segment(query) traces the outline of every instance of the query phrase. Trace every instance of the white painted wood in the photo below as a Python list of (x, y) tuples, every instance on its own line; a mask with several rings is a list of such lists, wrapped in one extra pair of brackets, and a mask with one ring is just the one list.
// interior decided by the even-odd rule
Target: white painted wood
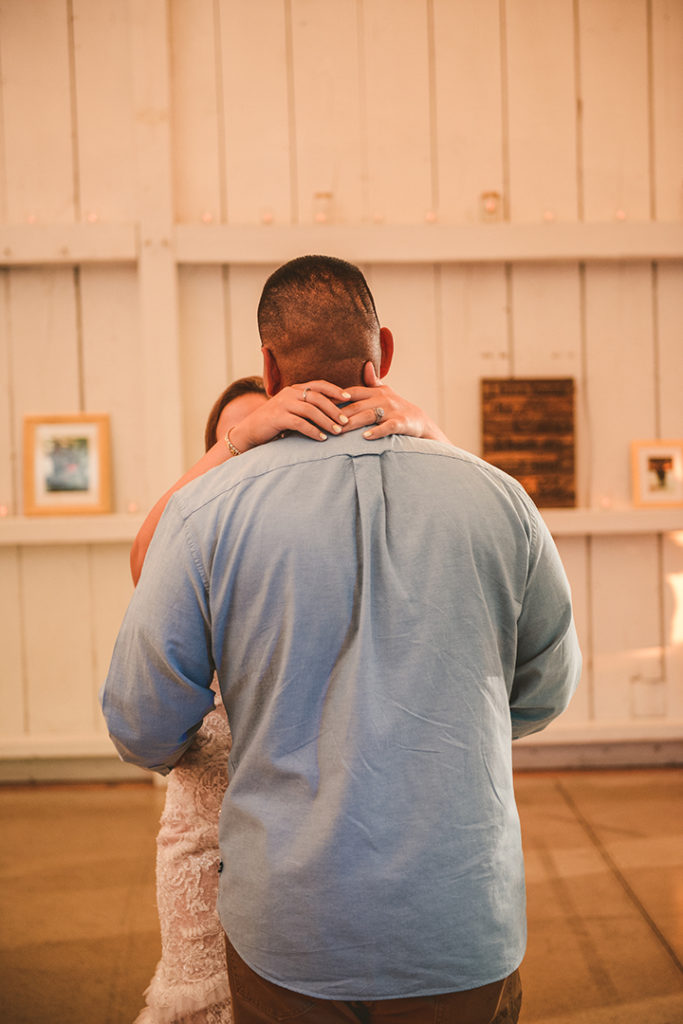
[(597, 266), (586, 268), (586, 369), (588, 408), (587, 441), (590, 462), (589, 506), (623, 508), (631, 504), (631, 489), (629, 448), (631, 440), (652, 437), (655, 424), (655, 390), (651, 274), (649, 266), (633, 264), (614, 268)]
[(609, 220), (622, 214), (629, 220), (646, 220), (650, 215), (647, 43), (647, 0), (578, 0), (580, 72), (581, 81), (583, 166), (582, 171), (584, 216), (587, 221)]
[(575, 623), (579, 642), (583, 657), (583, 668), (580, 682), (569, 706), (560, 719), (563, 728), (582, 725), (591, 719), (594, 702), (594, 681), (592, 660), (591, 609), (591, 600), (589, 570), (589, 548), (585, 539), (577, 537), (561, 537), (556, 540), (559, 553), (570, 583)]
[(70, 265), (97, 262), (115, 263), (122, 262), (133, 262), (138, 258), (137, 227), (133, 224), (115, 224), (87, 223), (66, 225), (46, 224), (16, 225), (12, 224), (0, 225), (0, 265), (10, 266), (59, 265)]
[[(628, 742), (638, 743), (676, 741), (680, 741), (683, 730), (683, 717), (673, 718), (668, 720), (652, 719), (633, 720), (629, 718), (615, 719), (610, 722), (598, 721), (565, 724), (563, 715), (542, 732), (516, 740), (513, 747), (544, 747), (563, 744), (604, 744)], [(568, 767), (581, 765), (576, 765), (569, 761)]]
[(179, 276), (181, 375), (183, 398), (183, 465), (189, 467), (204, 453), (204, 431), (207, 418), (215, 400), (230, 381), (231, 375), (228, 360), (228, 343), (226, 337), (226, 314), (224, 294), (224, 271), (219, 267), (186, 267), (181, 269)]
[(128, 221), (135, 217), (135, 153), (133, 141), (133, 114), (129, 30), (127, 5), (117, 0), (73, 0), (73, 22), (75, 93), (74, 102), (76, 114), (78, 172), (77, 187), (78, 218), (86, 223)]
[(27, 679), (28, 732), (54, 734), (92, 731), (94, 724), (92, 699), (93, 679), (93, 653), (90, 610), (91, 582), (86, 548), (81, 545), (68, 548), (26, 548), (21, 555), (22, 583), (22, 615), (24, 624)]
[(586, 394), (582, 361), (580, 284), (578, 266), (571, 264), (514, 266), (511, 272), (512, 302), (512, 366), (514, 375), (522, 377), (569, 377), (575, 380), (575, 460), (576, 505), (586, 505), (588, 498), (588, 466), (581, 461), (588, 450), (588, 426), (586, 412)]
[(442, 266), (440, 276), (440, 368), (443, 405), (438, 421), (453, 444), (480, 455), (482, 448), (481, 425), (481, 399), (480, 378), (486, 377), (509, 376), (511, 369), (508, 336), (505, 269), (500, 265), (479, 266)]
[(0, 718), (0, 735), (9, 737), (23, 735), (25, 726), (25, 709), (24, 705), (25, 679), (21, 609), (21, 577), (17, 549), (0, 549), (0, 578), (2, 582), (0, 589), (0, 649), (2, 653), (2, 670), (0, 674), (0, 704), (2, 711)]
[[(270, 273), (276, 269), (276, 264), (261, 266), (230, 266), (227, 278), (227, 302), (229, 317), (230, 379), (253, 375), (262, 375), (262, 360), (257, 321), (257, 309), (263, 287)], [(291, 256), (301, 255), (301, 252), (293, 252)]]
[(217, 48), (214, 0), (174, 0), (170, 7), (170, 27), (172, 44), (173, 68), (171, 80), (172, 98), (171, 112), (172, 122), (171, 142), (173, 167), (175, 220), (182, 222), (218, 223), (225, 220), (224, 195), (221, 201), (221, 188), (226, 186), (221, 180), (219, 105), (220, 68), (216, 62)]
[(91, 605), (93, 656), (91, 697), (93, 726), (95, 732), (106, 735), (106, 726), (100, 708), (98, 692), (106, 677), (119, 628), (134, 589), (129, 569), (129, 544), (109, 544), (89, 547), (91, 579)]
[(668, 535), (662, 539), (663, 594), (662, 598), (663, 614), (664, 671), (666, 682), (666, 707), (667, 719), (683, 719), (683, 530)]
[(121, 512), (141, 510), (147, 491), (144, 460), (140, 452), (145, 429), (144, 406), (144, 383), (140, 373), (140, 365), (137, 282), (133, 269), (126, 267), (86, 267), (81, 268), (80, 283), (84, 403), (87, 411), (104, 411), (109, 414), (111, 431), (112, 509)]
[(683, 219), (683, 6), (679, 0), (652, 0), (652, 73), (653, 95), (652, 127), (654, 166), (654, 212), (658, 220), (679, 221)]
[(606, 261), (683, 260), (683, 227), (679, 224), (630, 223), (606, 224), (553, 224), (538, 225), (500, 224), (444, 226), (439, 225), (295, 226), (177, 226), (174, 233), (174, 250), (179, 263), (278, 264), (303, 253), (320, 252), (334, 255), (359, 263), (465, 263)]
[(3, 128), (6, 176), (6, 211), (9, 222), (24, 223), (28, 221), (66, 223), (74, 218), (74, 172), (72, 156), (72, 126), (67, 15), (66, 2), (45, 3), (40, 0), (4, 3), (0, 12), (0, 64), (2, 68), (3, 110)]
[(129, 4), (130, 18), (138, 200), (141, 223), (141, 234), (138, 281), (140, 322), (141, 370), (144, 386), (144, 433), (140, 447), (146, 456), (145, 477), (147, 483), (146, 506), (167, 489), (169, 480), (177, 479), (182, 469), (181, 426), (176, 271), (172, 250), (172, 179), (170, 153), (170, 68), (168, 12), (165, 0), (148, 0), (143, 4)]
[(364, 0), (362, 7), (363, 19), (364, 76), (366, 109), (366, 157), (368, 184), (366, 220), (393, 223), (424, 223), (426, 213), (434, 210), (436, 199), (433, 188), (432, 143), (430, 128), (430, 80), (427, 6), (423, 0), (402, 0), (400, 17), (396, 17), (395, 0)]
[(481, 194), (489, 192), (503, 193), (501, 83), (499, 0), (433, 0), (434, 24), (435, 152), (438, 194), (436, 204), (439, 221), (446, 223), (478, 223), (481, 217)]
[(360, 87), (358, 0), (327, 0), (323, 5), (317, 0), (292, 0), (292, 60), (298, 208), (295, 220), (300, 223), (342, 223), (359, 222), (363, 214), (363, 105)]
[(510, 189), (509, 202), (510, 216), (513, 221), (536, 222), (547, 220), (574, 221), (577, 217), (576, 114), (573, 7), (571, 0), (508, 0), (505, 5), (507, 53), (507, 88), (509, 172)]
[(441, 420), (442, 403), (439, 364), (439, 344), (437, 323), (435, 270), (431, 267), (394, 267), (374, 266), (368, 270), (366, 277), (374, 297), (381, 324), (391, 329), (394, 336), (395, 348), (394, 360), (386, 380), (389, 385), (424, 409), (434, 419)]
[(630, 719), (639, 721), (652, 718), (663, 719), (666, 715), (666, 685), (663, 678), (663, 651), (661, 645), (661, 630), (657, 543), (655, 538), (631, 537), (617, 538), (597, 537), (592, 543), (593, 666), (595, 675), (595, 719), (604, 721)]
[(683, 398), (680, 385), (683, 380), (683, 264), (657, 266), (655, 285), (656, 289), (657, 353), (657, 404), (659, 437), (683, 438)]
[(13, 394), (12, 389), (12, 355), (10, 335), (10, 305), (9, 272), (0, 272), (0, 365), (2, 369), (3, 383), (0, 387), (0, 507), (5, 515), (16, 513), (18, 506), (17, 481), (21, 439), (17, 432), (17, 426), (12, 407)]
[(226, 159), (227, 218), (232, 224), (255, 224), (267, 219), (286, 224), (297, 217), (296, 176), (292, 171), (292, 135), (294, 127), (290, 119), (292, 101), (290, 79), (291, 67), (288, 68), (286, 6), (284, 0), (261, 0), (258, 4), (219, 0), (223, 119), (220, 128), (224, 134)]
[(54, 735), (49, 733), (33, 734), (22, 736), (0, 737), (0, 760), (22, 760), (28, 758), (49, 758), (116, 757), (116, 751), (110, 739), (99, 731), (85, 729), (61, 735)]
[(25, 517), (21, 516), (0, 518), (0, 547), (90, 544), (106, 545), (132, 542), (144, 519), (144, 513), (134, 514), (115, 514), (107, 515)]

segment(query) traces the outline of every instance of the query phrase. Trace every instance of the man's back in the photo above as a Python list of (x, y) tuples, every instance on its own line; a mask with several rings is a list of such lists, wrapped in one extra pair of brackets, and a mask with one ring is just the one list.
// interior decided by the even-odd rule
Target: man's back
[[(233, 731), (230, 782), (221, 818), (221, 919), (235, 949), (260, 975), (297, 991), (339, 999), (379, 999), (472, 988), (506, 976), (521, 962), (525, 939), (522, 853), (512, 786), (510, 738), (542, 727), (565, 707), (578, 678), (579, 663), (566, 580), (552, 543), (528, 497), (514, 481), (473, 457), (447, 446), (395, 437), (369, 444), (356, 432), (318, 444), (297, 437), (271, 444), (183, 489), (170, 504), (149, 554), (140, 589), (145, 607), (169, 590), (175, 597), (163, 622), (132, 623), (136, 640), (142, 627), (168, 667), (143, 679), (164, 722), (164, 738), (171, 717), (187, 718), (215, 664)], [(185, 687), (182, 714), (163, 682), (167, 674)], [(147, 765), (164, 763), (162, 745), (147, 752)]]

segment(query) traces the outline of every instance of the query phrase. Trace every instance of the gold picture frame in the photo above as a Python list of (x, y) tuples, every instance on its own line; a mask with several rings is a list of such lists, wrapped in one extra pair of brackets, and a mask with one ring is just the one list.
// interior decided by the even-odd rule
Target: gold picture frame
[(110, 436), (108, 415), (91, 413), (28, 415), (24, 417), (24, 515), (74, 515), (106, 513), (110, 511)]
[(634, 440), (631, 445), (632, 481), (632, 498), (634, 506), (643, 507), (683, 507), (683, 439)]

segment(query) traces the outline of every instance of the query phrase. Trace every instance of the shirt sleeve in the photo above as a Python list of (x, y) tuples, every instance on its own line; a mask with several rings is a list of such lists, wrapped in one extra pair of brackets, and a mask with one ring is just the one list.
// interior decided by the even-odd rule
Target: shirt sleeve
[(542, 730), (566, 708), (579, 681), (582, 661), (576, 633), (572, 609), (570, 587), (555, 544), (539, 513), (534, 508), (534, 525), (526, 590), (518, 624), (518, 643), (515, 673), (510, 700), (513, 739)]
[(211, 650), (207, 587), (198, 558), (194, 555), (186, 524), (173, 497), (164, 512), (148, 550), (142, 575), (126, 613), (116, 641), (108, 674), (100, 693), (102, 708), (110, 736), (122, 760), (166, 775), (191, 743), (205, 715), (213, 709), (214, 695), (210, 689), (214, 668)]

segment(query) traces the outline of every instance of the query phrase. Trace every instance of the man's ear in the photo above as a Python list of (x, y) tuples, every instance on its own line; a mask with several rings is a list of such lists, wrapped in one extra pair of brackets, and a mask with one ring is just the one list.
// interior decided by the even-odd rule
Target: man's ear
[(384, 378), (388, 373), (393, 359), (394, 349), (394, 341), (392, 333), (387, 327), (380, 327), (380, 341), (381, 355), (379, 377)]
[(278, 393), (282, 387), (281, 377), (279, 368), (276, 357), (270, 349), (266, 347), (262, 347), (263, 365), (263, 376), (265, 389), (268, 396), (272, 397)]

